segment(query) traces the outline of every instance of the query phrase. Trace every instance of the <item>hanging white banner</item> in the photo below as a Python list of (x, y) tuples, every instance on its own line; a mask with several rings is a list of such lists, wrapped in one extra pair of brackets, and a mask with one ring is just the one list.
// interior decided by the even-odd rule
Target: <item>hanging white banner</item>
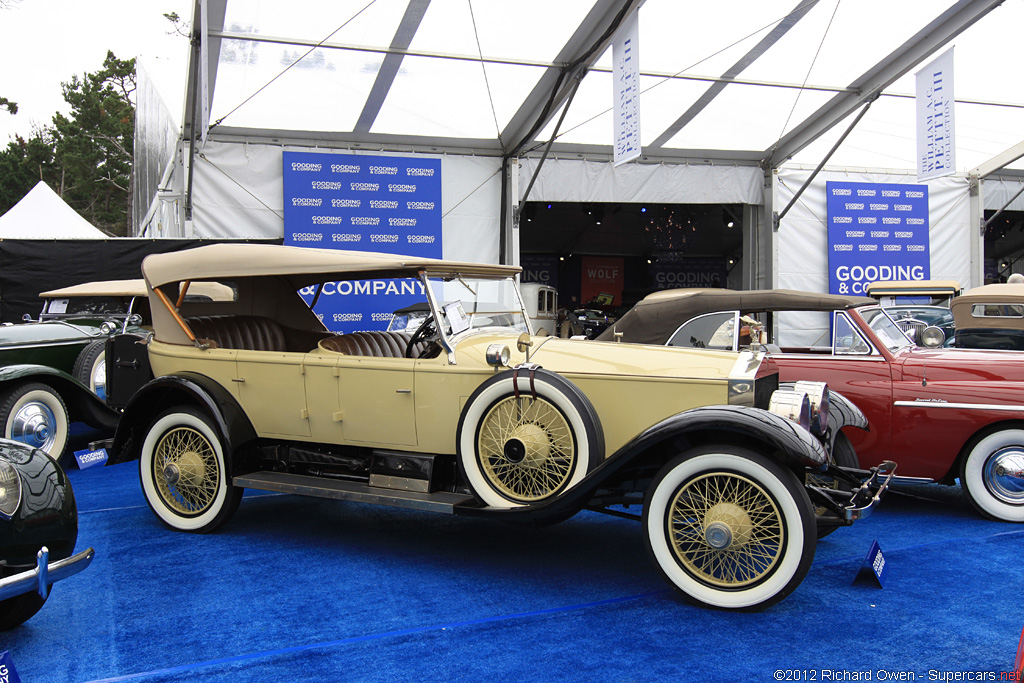
[(919, 182), (955, 173), (953, 47), (916, 74), (917, 169)]
[(638, 13), (634, 12), (621, 26), (613, 45), (614, 165), (620, 165), (641, 155), (639, 105), (639, 50)]

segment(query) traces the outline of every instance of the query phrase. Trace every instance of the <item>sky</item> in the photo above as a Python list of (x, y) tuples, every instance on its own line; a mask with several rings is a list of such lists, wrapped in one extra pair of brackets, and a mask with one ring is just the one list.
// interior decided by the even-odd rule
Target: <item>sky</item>
[(30, 136), (34, 125), (48, 125), (56, 111), (67, 113), (69, 109), (62, 98), (61, 83), (70, 81), (71, 77), (99, 70), (109, 49), (120, 59), (137, 58), (152, 78), (172, 113), (180, 119), (187, 69), (188, 39), (178, 35), (168, 35), (174, 26), (162, 16), (175, 11), (184, 19), (190, 19), (192, 0), (16, 0), (6, 0), (0, 16), (0, 96), (18, 103), (19, 113), (13, 116), (0, 109), (0, 147), (4, 147), (15, 134)]

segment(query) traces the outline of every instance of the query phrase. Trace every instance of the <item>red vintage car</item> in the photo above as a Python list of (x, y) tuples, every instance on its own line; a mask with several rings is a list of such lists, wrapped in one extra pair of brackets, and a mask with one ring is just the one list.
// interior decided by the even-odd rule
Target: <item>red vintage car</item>
[[(971, 503), (986, 517), (1024, 523), (1024, 355), (972, 349), (918, 348), (873, 299), (781, 290), (735, 291), (719, 289), (662, 291), (649, 295), (596, 339), (602, 341), (729, 349), (762, 345), (772, 352), (781, 370), (780, 380), (822, 380), (861, 409), (869, 421), (869, 430), (847, 429), (842, 431), (864, 468), (888, 460), (898, 462), (900, 475), (928, 478), (944, 484), (954, 484), (958, 478)], [(842, 438), (835, 446), (836, 460), (842, 459)]]

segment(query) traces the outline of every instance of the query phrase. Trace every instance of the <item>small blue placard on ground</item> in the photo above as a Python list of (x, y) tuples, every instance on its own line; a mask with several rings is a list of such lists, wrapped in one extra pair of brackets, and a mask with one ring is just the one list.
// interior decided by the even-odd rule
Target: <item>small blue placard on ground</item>
[(0, 652), (0, 683), (21, 683), (21, 680), (15, 668), (9, 651)]
[[(74, 452), (74, 456), (80, 469), (85, 469), (91, 467), (104, 465), (108, 459), (108, 454), (104, 447), (96, 450), (92, 450), (86, 449)], [(3, 683), (2, 678), (0, 678), (0, 683)]]
[(885, 559), (877, 541), (873, 541), (871, 546), (854, 581), (854, 584), (861, 580), (865, 579), (872, 583), (876, 583), (880, 587), (884, 587), (884, 582), (888, 567)]

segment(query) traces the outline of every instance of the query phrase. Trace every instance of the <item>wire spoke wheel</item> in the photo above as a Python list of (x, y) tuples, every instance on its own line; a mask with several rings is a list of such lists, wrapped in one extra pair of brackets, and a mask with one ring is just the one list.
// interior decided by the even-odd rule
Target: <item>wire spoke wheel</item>
[(189, 427), (178, 427), (167, 432), (157, 444), (153, 460), (153, 477), (160, 495), (166, 505), (177, 513), (186, 516), (201, 514), (209, 508), (214, 501), (220, 481), (220, 470), (214, 449), (204, 435)]
[(568, 421), (556, 407), (545, 399), (509, 396), (495, 404), (485, 415), (481, 423), (478, 440), (479, 462), (484, 475), (501, 494), (515, 501), (527, 502), (542, 499), (560, 490), (569, 481), (576, 463), (576, 447)]
[(668, 521), (671, 544), (678, 559), (687, 570), (702, 581), (715, 586), (735, 588), (753, 584), (772, 571), (779, 559), (784, 542), (784, 528), (779, 510), (765, 490), (750, 479), (730, 473), (713, 473), (696, 478), (682, 487), (673, 500)]

